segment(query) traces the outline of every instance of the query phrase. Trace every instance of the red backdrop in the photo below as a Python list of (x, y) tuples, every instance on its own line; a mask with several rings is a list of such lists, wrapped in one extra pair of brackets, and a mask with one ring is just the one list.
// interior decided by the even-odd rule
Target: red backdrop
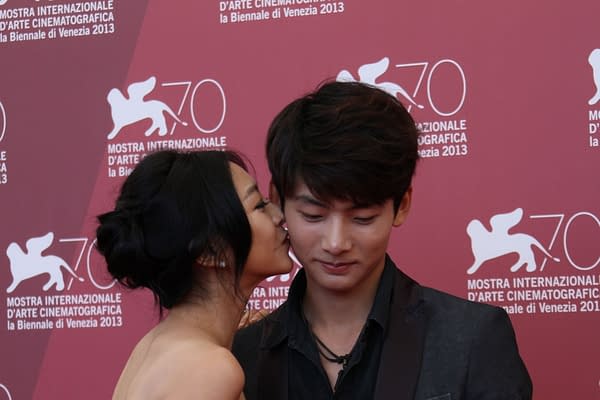
[[(534, 3), (511, 0), (493, 3), (467, 0), (404, 2), (343, 0), (137, 1), (0, 0), (0, 305), (0, 399), (107, 399), (133, 345), (158, 318), (149, 295), (124, 291), (108, 280), (100, 257), (93, 250), (95, 215), (110, 208), (120, 183), (143, 154), (161, 148), (205, 149), (230, 147), (246, 153), (254, 163), (263, 189), (268, 181), (263, 145), (267, 125), (280, 107), (328, 78), (359, 79), (386, 87), (408, 106), (423, 131), (420, 146), (422, 158), (415, 180), (413, 209), (406, 224), (395, 231), (389, 253), (404, 270), (425, 285), (437, 287), (462, 297), (504, 306), (512, 317), (522, 354), (534, 381), (536, 399), (600, 399), (600, 317), (600, 217), (598, 171), (600, 155), (600, 103), (595, 96), (600, 82), (600, 36), (597, 29), (600, 2), (589, 0), (574, 5), (554, 0)], [(255, 291), (251, 307), (273, 308), (286, 297), (289, 275), (267, 281)]]

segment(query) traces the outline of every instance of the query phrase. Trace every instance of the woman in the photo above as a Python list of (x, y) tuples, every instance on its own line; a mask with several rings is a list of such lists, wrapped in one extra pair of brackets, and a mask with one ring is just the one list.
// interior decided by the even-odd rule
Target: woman
[(98, 217), (97, 246), (106, 259), (110, 273), (129, 288), (145, 287), (152, 291), (162, 312), (168, 310), (167, 316), (140, 340), (134, 349), (115, 388), (113, 399), (208, 399), (223, 400), (243, 398), (243, 371), (229, 350), (246, 302), (255, 286), (268, 276), (289, 272), (293, 264), (288, 256), (289, 240), (282, 226), (283, 217), (279, 209), (263, 199), (254, 181), (248, 174), (241, 158), (233, 152), (214, 151), (185, 153), (163, 151), (146, 156), (124, 182), (114, 210)]

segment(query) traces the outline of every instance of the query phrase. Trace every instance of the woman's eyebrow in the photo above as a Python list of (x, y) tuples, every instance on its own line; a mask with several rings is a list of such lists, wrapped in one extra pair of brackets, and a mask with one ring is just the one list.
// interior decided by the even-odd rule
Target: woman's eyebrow
[(251, 196), (253, 193), (258, 192), (258, 187), (256, 183), (255, 183), (247, 189), (242, 200), (244, 200)]

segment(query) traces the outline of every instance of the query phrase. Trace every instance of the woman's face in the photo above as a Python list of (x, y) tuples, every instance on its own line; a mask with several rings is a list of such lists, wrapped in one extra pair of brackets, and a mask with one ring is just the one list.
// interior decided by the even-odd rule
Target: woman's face
[(289, 245), (289, 239), (287, 233), (283, 228), (283, 215), (279, 208), (263, 198), (254, 180), (249, 174), (236, 164), (230, 162), (230, 167), (235, 188), (245, 210), (252, 231), (252, 245), (240, 281), (241, 290), (251, 290), (264, 279), (272, 275), (288, 273), (291, 269), (293, 264), (288, 255)]

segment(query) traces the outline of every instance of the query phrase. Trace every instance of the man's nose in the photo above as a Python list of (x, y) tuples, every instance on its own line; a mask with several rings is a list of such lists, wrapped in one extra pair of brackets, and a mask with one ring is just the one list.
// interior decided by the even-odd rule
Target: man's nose
[(334, 219), (325, 225), (322, 235), (322, 248), (329, 253), (336, 255), (349, 250), (352, 244), (350, 238), (348, 231), (344, 223), (338, 219)]

